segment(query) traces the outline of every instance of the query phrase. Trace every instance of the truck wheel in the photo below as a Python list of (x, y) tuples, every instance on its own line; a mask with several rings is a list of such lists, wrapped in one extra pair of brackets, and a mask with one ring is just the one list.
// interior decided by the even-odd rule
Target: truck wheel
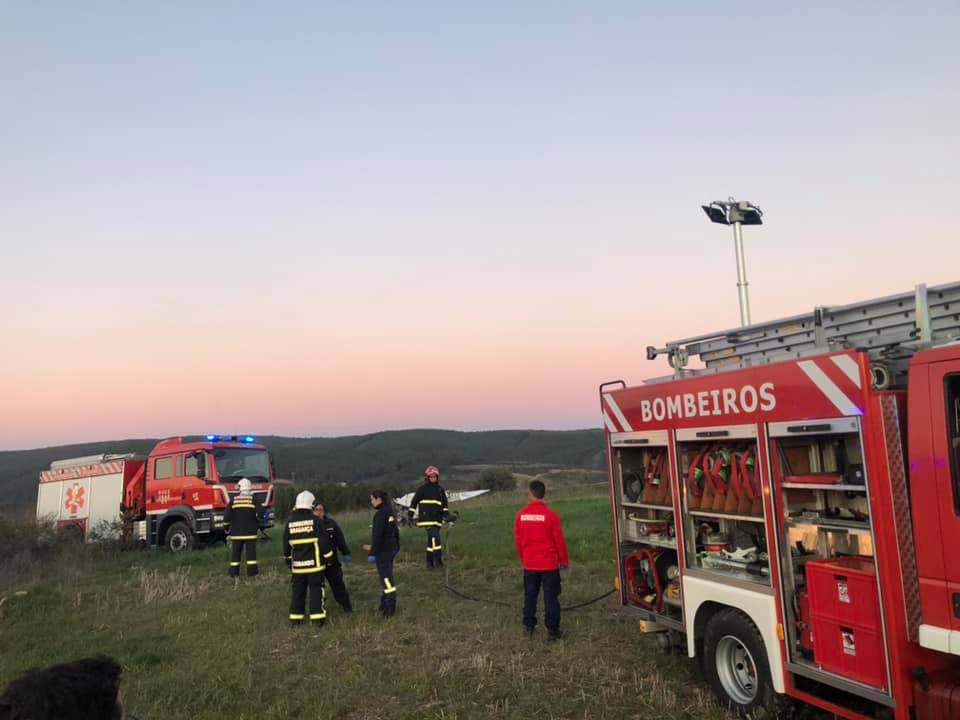
[(756, 719), (781, 717), (778, 696), (773, 689), (765, 645), (759, 631), (749, 618), (735, 609), (729, 608), (719, 612), (710, 619), (705, 630), (703, 667), (705, 676), (723, 706), (735, 711), (741, 716)]
[(167, 530), (164, 542), (168, 550), (174, 553), (194, 549), (195, 541), (194, 535), (187, 524), (183, 522), (174, 522)]

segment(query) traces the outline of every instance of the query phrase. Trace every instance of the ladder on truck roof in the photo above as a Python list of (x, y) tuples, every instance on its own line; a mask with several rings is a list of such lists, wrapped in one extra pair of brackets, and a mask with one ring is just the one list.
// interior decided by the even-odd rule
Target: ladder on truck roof
[[(880, 388), (902, 384), (910, 357), (919, 349), (960, 339), (960, 282), (928, 288), (919, 284), (914, 291), (841, 306), (819, 306), (810, 313), (669, 342), (663, 348), (647, 347), (647, 358), (653, 360), (658, 354), (666, 354), (674, 373), (671, 379), (738, 368), (751, 367), (840, 349), (858, 349), (869, 353), (874, 371), (873, 386)], [(704, 368), (692, 369), (685, 367), (692, 356), (699, 356)]]

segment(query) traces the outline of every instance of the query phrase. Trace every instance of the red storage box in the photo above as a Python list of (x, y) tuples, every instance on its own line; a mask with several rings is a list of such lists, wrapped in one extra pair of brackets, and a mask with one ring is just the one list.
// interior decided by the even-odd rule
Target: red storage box
[(810, 561), (806, 565), (807, 590), (812, 621), (815, 661), (822, 669), (862, 683), (881, 688), (886, 686), (885, 665), (885, 653), (882, 641), (880, 614), (873, 559), (868, 557), (847, 557)]
[(846, 557), (811, 561), (806, 564), (806, 576), (811, 614), (836, 620), (839, 624), (850, 624), (879, 631), (881, 626), (873, 559), (865, 557)]
[(878, 688), (884, 688), (886, 684), (884, 653), (881, 632), (848, 625), (842, 625), (833, 620), (815, 616), (813, 620), (813, 630), (814, 652), (816, 664), (824, 670)]

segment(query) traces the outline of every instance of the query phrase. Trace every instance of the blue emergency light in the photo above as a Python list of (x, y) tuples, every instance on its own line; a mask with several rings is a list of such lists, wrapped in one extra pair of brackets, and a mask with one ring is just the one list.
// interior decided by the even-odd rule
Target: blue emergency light
[(255, 437), (250, 435), (242, 436), (225, 436), (210, 434), (205, 436), (207, 441), (212, 442), (222, 441), (233, 442), (241, 442), (247, 444), (251, 444), (255, 442)]

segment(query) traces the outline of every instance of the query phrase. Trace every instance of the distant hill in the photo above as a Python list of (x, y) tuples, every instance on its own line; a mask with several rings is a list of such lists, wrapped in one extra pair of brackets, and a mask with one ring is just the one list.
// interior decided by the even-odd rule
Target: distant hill
[[(365, 435), (330, 438), (299, 438), (260, 436), (257, 440), (272, 451), (278, 476), (302, 482), (351, 482), (380, 483), (402, 487), (419, 482), (423, 469), (429, 464), (438, 465), (446, 482), (475, 475), (475, 471), (465, 466), (490, 465), (514, 465), (518, 472), (541, 472), (546, 468), (600, 469), (604, 463), (601, 431), (597, 430), (558, 431), (502, 431), (468, 432), (425, 429), (381, 432)], [(134, 439), (70, 445), (30, 450), (0, 452), (0, 486), (5, 508), (31, 507), (35, 503), (38, 474), (54, 460), (103, 453), (129, 452), (146, 453), (156, 444), (156, 439)]]

